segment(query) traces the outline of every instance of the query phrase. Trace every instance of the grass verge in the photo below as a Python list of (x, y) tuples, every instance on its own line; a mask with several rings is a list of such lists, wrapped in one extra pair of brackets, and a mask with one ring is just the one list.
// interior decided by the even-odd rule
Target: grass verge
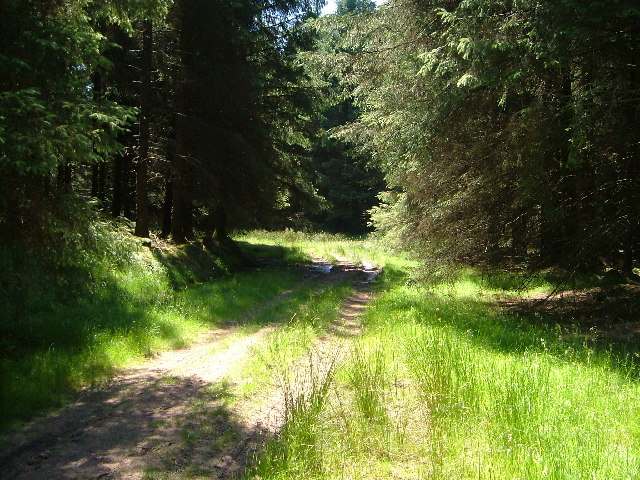
[(416, 263), (395, 257), (387, 253), (388, 249), (380, 244), (378, 240), (373, 237), (362, 239), (351, 238), (340, 234), (318, 233), (305, 233), (288, 230), (275, 232), (257, 230), (240, 235), (234, 238), (242, 244), (249, 255), (282, 258), (290, 262), (308, 262), (311, 254), (315, 254), (333, 262), (346, 259), (357, 264), (372, 263), (379, 265), (385, 265), (388, 259), (393, 258), (396, 263), (401, 263), (407, 267)]
[[(317, 400), (307, 401), (305, 409), (294, 404), (285, 428), (256, 461), (246, 478), (275, 479), (381, 478), (476, 479), (510, 478), (529, 479), (625, 479), (636, 478), (640, 469), (640, 399), (638, 343), (624, 346), (605, 345), (587, 336), (577, 327), (541, 318), (539, 313), (516, 312), (499, 308), (492, 299), (496, 293), (516, 295), (505, 282), (465, 272), (452, 284), (422, 286), (409, 282), (407, 269), (389, 262), (383, 275), (380, 294), (365, 313), (366, 334), (356, 342), (352, 355), (331, 375), (331, 384), (318, 389)], [(538, 295), (546, 288), (539, 283), (520, 295)]]
[(0, 262), (13, 268), (5, 271), (0, 286), (0, 296), (3, 318), (0, 329), (0, 430), (7, 429), (17, 421), (28, 419), (36, 413), (61, 404), (73, 390), (107, 379), (116, 370), (161, 350), (184, 345), (209, 328), (236, 317), (290, 288), (300, 277), (296, 272), (254, 270), (221, 276), (228, 264), (201, 249), (194, 253), (179, 249), (159, 251), (129, 244), (115, 260), (109, 257), (62, 266), (7, 249), (0, 252)]

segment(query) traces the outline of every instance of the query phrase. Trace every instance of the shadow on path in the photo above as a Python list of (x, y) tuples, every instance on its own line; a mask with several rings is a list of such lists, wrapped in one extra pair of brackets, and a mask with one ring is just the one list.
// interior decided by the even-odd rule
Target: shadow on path
[(87, 392), (76, 402), (54, 415), (41, 420), (25, 433), (13, 436), (14, 446), (8, 448), (0, 459), (0, 477), (4, 479), (109, 479), (162, 478), (169, 473), (181, 472), (187, 475), (203, 475), (209, 478), (232, 478), (235, 473), (243, 471), (248, 455), (260, 445), (265, 434), (260, 426), (245, 426), (227, 406), (230, 396), (228, 385), (221, 383), (209, 384), (196, 377), (189, 378), (165, 377), (154, 379), (132, 377), (96, 392)]

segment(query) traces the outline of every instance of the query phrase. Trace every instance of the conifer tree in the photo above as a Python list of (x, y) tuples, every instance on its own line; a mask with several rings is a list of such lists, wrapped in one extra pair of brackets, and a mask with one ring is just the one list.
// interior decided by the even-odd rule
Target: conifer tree
[[(308, 92), (297, 81), (304, 82), (303, 71), (292, 63), (297, 38), (291, 28), (312, 12), (311, 6), (292, 1), (273, 4), (256, 1), (236, 5), (221, 1), (181, 0), (179, 14), (181, 25), (180, 49), (184, 75), (176, 103), (181, 105), (176, 131), (180, 152), (175, 159), (180, 167), (174, 169), (174, 226), (180, 227), (185, 209), (175, 207), (182, 193), (188, 190), (199, 208), (204, 210), (201, 227), (208, 237), (227, 243), (229, 228), (248, 224), (266, 216), (294, 190), (304, 189), (304, 181), (300, 182), (300, 157), (305, 155), (304, 144), (308, 128), (302, 115), (309, 104)], [(175, 231), (173, 237), (180, 239), (180, 231)]]
[[(358, 150), (355, 144), (333, 135), (338, 128), (356, 120), (359, 114), (359, 108), (354, 105), (351, 88), (341, 88), (337, 77), (324, 75), (328, 85), (322, 123), (323, 130), (314, 147), (313, 155), (317, 178), (318, 192), (326, 201), (324, 208), (311, 216), (312, 221), (321, 229), (352, 234), (361, 234), (370, 230), (368, 211), (378, 203), (377, 194), (385, 187), (380, 170), (372, 163), (369, 154)], [(375, 2), (367, 0), (338, 0), (336, 12), (336, 16), (354, 15), (371, 13), (376, 6)], [(342, 29), (334, 28), (323, 33), (318, 41), (318, 50), (326, 54), (338, 52), (343, 46), (340, 39)]]
[(640, 14), (631, 1), (602, 2), (496, 2), (488, 0), (421, 2), (413, 0), (393, 0), (351, 28), (345, 40), (362, 48), (354, 56), (334, 55), (333, 65), (355, 89), (355, 98), (363, 113), (343, 134), (374, 152), (392, 189), (386, 196), (386, 205), (376, 216), (378, 226), (438, 261), (501, 261), (517, 255), (538, 265), (561, 265), (572, 270), (597, 266), (601, 261), (621, 256), (624, 269), (630, 275), (638, 246), (638, 178), (637, 161), (638, 130), (630, 127), (639, 115), (637, 68), (631, 58), (638, 58), (638, 43), (631, 39)]
[(97, 72), (108, 64), (102, 53), (107, 46), (105, 37), (99, 32), (89, 11), (92, 7), (97, 17), (118, 21), (110, 16), (110, 4), (94, 5), (90, 2), (39, 2), (26, 0), (21, 2), (3, 2), (0, 8), (0, 29), (3, 33), (0, 40), (0, 167), (2, 173), (0, 183), (0, 229), (7, 239), (37, 244), (60, 238), (60, 225), (70, 221), (69, 213), (77, 203), (67, 201), (76, 194), (74, 185), (82, 183), (86, 165), (99, 165), (121, 148), (116, 138), (129, 127), (133, 111), (114, 102), (93, 85)]

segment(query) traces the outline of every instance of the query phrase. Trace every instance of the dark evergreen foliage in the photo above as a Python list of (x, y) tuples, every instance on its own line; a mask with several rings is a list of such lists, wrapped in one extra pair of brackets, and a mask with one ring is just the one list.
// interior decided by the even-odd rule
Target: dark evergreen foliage
[(537, 266), (558, 265), (574, 270), (609, 265), (631, 274), (640, 247), (638, 146), (640, 131), (637, 127), (640, 113), (637, 28), (640, 12), (635, 2), (531, 1), (508, 2), (485, 0), (424, 2), (413, 0), (393, 0), (360, 23), (349, 18), (344, 52), (356, 45), (356, 54), (333, 56), (333, 71), (339, 71), (348, 85), (355, 85), (355, 99), (364, 114), (342, 133), (374, 153), (392, 188), (376, 217), (378, 227), (398, 237), (438, 263), (454, 261), (500, 261), (523, 258)]
[[(317, 175), (318, 192), (326, 201), (324, 208), (310, 217), (318, 229), (353, 234), (362, 234), (372, 231), (369, 211), (379, 203), (377, 196), (384, 188), (383, 174), (377, 166), (372, 163), (370, 153), (359, 151), (353, 143), (336, 137), (333, 133), (339, 128), (357, 119), (360, 113), (359, 108), (354, 105), (351, 88), (341, 88), (339, 79), (332, 75), (325, 75), (328, 93), (327, 98), (328, 106), (324, 107), (322, 127), (323, 131), (315, 143), (313, 151), (314, 164)], [(336, 15), (341, 16), (351, 14), (355, 15), (370, 12), (375, 8), (375, 2), (367, 0), (339, 0), (337, 4)], [(323, 33), (318, 41), (317, 50), (326, 54), (332, 54), (342, 49), (341, 38), (344, 33), (343, 29), (332, 29)]]
[[(377, 9), (370, 0), (340, 0), (338, 14), (314, 23), (323, 2), (308, 0), (224, 0), (64, 1), (5, 0), (0, 7), (0, 242), (44, 246), (54, 253), (90, 237), (91, 225), (104, 216), (130, 217), (140, 237), (156, 231), (181, 242), (195, 235), (226, 244), (229, 228), (294, 225), (306, 215), (323, 228), (356, 233), (367, 229), (363, 212), (376, 203), (373, 195), (384, 188), (374, 168), (382, 168), (387, 186), (374, 216), (377, 227), (439, 262), (524, 260), (537, 266), (560, 265), (572, 270), (606, 266), (631, 277), (640, 251), (639, 79), (638, 7), (633, 0), (597, 1), (391, 0)], [(303, 66), (300, 51), (320, 51), (325, 74), (311, 79), (307, 69), (318, 64), (318, 54)], [(328, 210), (309, 216), (318, 193), (327, 199)], [(330, 100), (319, 95), (318, 77), (330, 85)], [(320, 41), (309, 24), (323, 26)]]
[(64, 246), (67, 237), (82, 233), (88, 210), (135, 219), (135, 234), (146, 238), (151, 230), (172, 231), (176, 241), (184, 241), (195, 229), (208, 236), (215, 234), (225, 237), (227, 228), (245, 226), (273, 217), (290, 204), (291, 197), (315, 196), (302, 164), (309, 158), (307, 137), (312, 133), (311, 88), (300, 65), (295, 62), (297, 51), (309, 41), (301, 22), (319, 12), (321, 4), (311, 0), (249, 1), (149, 0), (134, 2), (71, 1), (67, 2), (6, 1), (0, 5), (0, 171), (0, 223), (4, 240)]

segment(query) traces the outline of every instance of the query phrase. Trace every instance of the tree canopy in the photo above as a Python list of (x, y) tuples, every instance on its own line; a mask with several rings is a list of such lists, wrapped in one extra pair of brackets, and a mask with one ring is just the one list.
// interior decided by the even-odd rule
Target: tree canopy
[(91, 218), (125, 217), (135, 223), (135, 234), (144, 237), (155, 231), (179, 243), (194, 237), (226, 242), (229, 229), (255, 227), (314, 227), (353, 233), (366, 231), (368, 209), (378, 230), (424, 257), (440, 263), (518, 261), (539, 267), (562, 266), (574, 270), (614, 264), (631, 276), (640, 249), (639, 80), (637, 27), (640, 11), (633, 0), (599, 1), (390, 0), (378, 8), (371, 0), (338, 0), (336, 14), (317, 19), (324, 2), (308, 0), (216, 0), (66, 1), (48, 2), (8, 0), (0, 6), (0, 220), (2, 241), (61, 246), (82, 235)]
[(523, 258), (540, 265), (561, 264), (575, 268), (594, 266), (603, 258), (620, 258), (629, 274), (638, 248), (638, 144), (638, 43), (634, 40), (639, 11), (633, 2), (497, 2), (489, 0), (422, 2), (411, 0), (392, 0), (370, 17), (350, 27), (343, 52), (357, 47), (357, 55), (336, 55), (326, 61), (330, 70), (340, 72), (344, 83), (353, 86), (355, 103), (364, 113), (342, 131), (344, 137), (360, 143), (384, 169), (389, 187), (383, 197), (386, 203), (375, 215), (377, 226), (437, 261), (494, 261), (507, 258)]
[[(0, 224), (7, 239), (32, 240), (60, 228), (83, 209), (105, 211), (109, 202), (112, 216), (128, 215), (136, 224), (136, 235), (145, 236), (159, 227), (182, 242), (196, 230), (207, 234), (226, 231), (227, 226), (248, 226), (285, 208), (293, 197), (315, 198), (315, 192), (304, 172), (309, 159), (308, 138), (313, 133), (312, 88), (295, 54), (310, 41), (301, 24), (320, 10), (319, 2), (303, 0), (225, 2), (196, 0), (129, 2), (105, 2), (81, 1), (49, 2), (3, 2), (0, 23), (3, 33), (0, 45), (0, 168), (3, 172), (0, 205)], [(58, 222), (58, 228), (46, 223)]]

